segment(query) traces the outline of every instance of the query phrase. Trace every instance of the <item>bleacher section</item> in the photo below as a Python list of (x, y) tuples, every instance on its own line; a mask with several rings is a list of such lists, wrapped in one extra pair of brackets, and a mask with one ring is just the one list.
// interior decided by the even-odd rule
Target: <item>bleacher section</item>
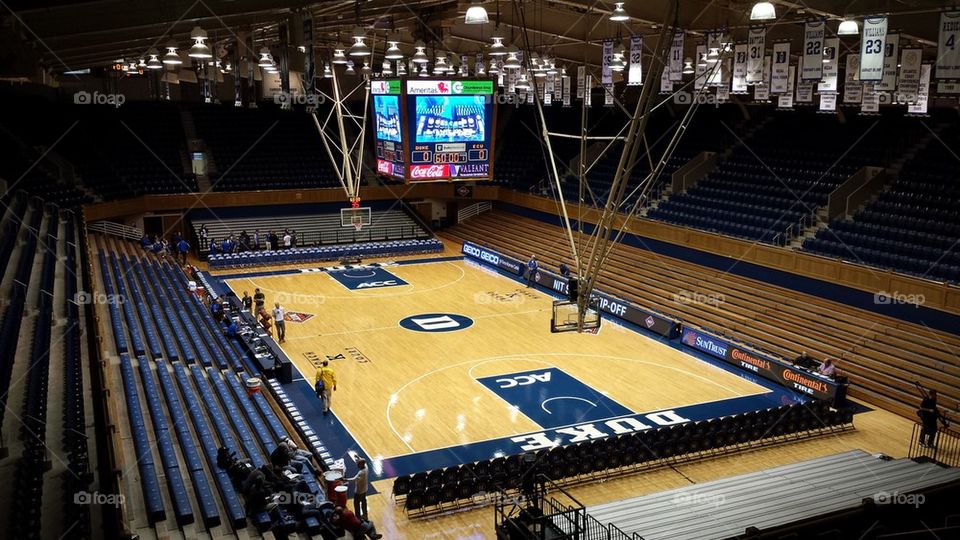
[(914, 157), (905, 163), (899, 176), (889, 189), (851, 218), (835, 222), (804, 242), (803, 249), (811, 252), (893, 270), (930, 279), (960, 282), (960, 251), (956, 248), (960, 240), (960, 195), (955, 148), (960, 148), (960, 128), (950, 127), (942, 132)]
[[(804, 351), (819, 358), (832, 357), (839, 360), (838, 367), (851, 380), (850, 394), (910, 418), (915, 418), (916, 396), (904, 386), (903, 381), (917, 381), (940, 392), (940, 405), (955, 410), (960, 393), (960, 366), (954, 353), (960, 346), (960, 337), (860, 310), (834, 302), (662, 256), (621, 244), (614, 249), (607, 267), (598, 278), (597, 288), (623, 297), (656, 311), (682, 319), (686, 325), (699, 326), (753, 347), (787, 359), (795, 358)], [(568, 244), (561, 227), (495, 210), (446, 230), (444, 234), (457, 241), (468, 240), (487, 245), (523, 261), (534, 252), (548, 268), (556, 268), (561, 261), (573, 267)]]
[(42, 197), (47, 201), (66, 208), (74, 207), (92, 200), (75, 186), (63, 184), (59, 179), (59, 171), (43, 158), (43, 151), (29, 147), (15, 136), (5, 124), (0, 124), (0, 179), (6, 180), (9, 189), (22, 190), (36, 196)]
[(834, 117), (812, 114), (780, 113), (731, 153), (714, 171), (685, 193), (675, 194), (647, 214), (650, 218), (777, 245), (785, 245), (815, 221), (817, 210), (826, 204), (829, 194), (863, 165), (886, 165), (887, 150), (900, 142), (907, 130), (901, 130), (903, 122), (891, 119), (880, 121), (866, 117), (855, 117), (842, 124)]
[(83, 356), (80, 339), (82, 322), (76, 300), (78, 277), (76, 224), (74, 214), (20, 193), (10, 197), (10, 207), (4, 218), (0, 243), (4, 263), (12, 263), (0, 269), (0, 288), (4, 292), (0, 341), (0, 447), (0, 503), (3, 507), (0, 536), (25, 539), (86, 537), (91, 531), (90, 506), (77, 503), (76, 497), (92, 487), (89, 440), (93, 427), (86, 414), (90, 390), (83, 376)]
[[(868, 537), (866, 530), (845, 530), (820, 526), (818, 538), (837, 540), (844, 538), (873, 538), (899, 524), (880, 522), (904, 514), (903, 505), (908, 504), (895, 498), (960, 480), (960, 469), (944, 468), (932, 463), (918, 463), (907, 459), (889, 460), (858, 450), (846, 452), (753, 473), (618, 501), (587, 508), (589, 515), (603, 523), (611, 523), (627, 534), (638, 534), (645, 540), (717, 540), (758, 537), (744, 531), (751, 526), (763, 531), (861, 507), (865, 498), (871, 498), (885, 510), (877, 513)], [(944, 523), (933, 522), (923, 526), (914, 521), (915, 529), (941, 527)], [(782, 536), (767, 536), (771, 538), (814, 538), (784, 532)]]
[(237, 253), (209, 255), (208, 262), (210, 269), (215, 270), (269, 265), (300, 264), (342, 260), (356, 260), (374, 257), (392, 257), (441, 252), (444, 248), (443, 243), (435, 238), (424, 239), (398, 240), (375, 242), (370, 242), (319, 247), (285, 249), (270, 251), (250, 251)]
[(243, 383), (254, 374), (238, 344), (228, 338), (198, 297), (186, 290), (187, 278), (179, 268), (137, 255), (139, 246), (103, 237), (94, 237), (98, 277), (106, 294), (116, 294), (131, 301), (105, 306), (110, 342), (106, 344), (111, 375), (126, 404), (120, 428), (124, 444), (125, 461), (137, 464), (139, 475), (127, 471), (128, 503), (132, 516), (131, 530), (151, 526), (158, 531), (179, 527), (188, 538), (204, 530), (213, 536), (233, 531), (245, 536), (249, 524), (262, 533), (273, 531), (279, 537), (301, 534), (337, 537), (326, 520), (332, 510), (311, 470), (299, 468), (302, 481), (297, 489), (312, 496), (317, 506), (308, 514), (293, 497), (267, 512), (262, 505), (244, 498), (242, 480), (232, 476), (218, 459), (220, 447), (256, 468), (271, 462), (269, 457), (283, 437), (299, 438), (285, 428), (262, 392), (248, 394)]

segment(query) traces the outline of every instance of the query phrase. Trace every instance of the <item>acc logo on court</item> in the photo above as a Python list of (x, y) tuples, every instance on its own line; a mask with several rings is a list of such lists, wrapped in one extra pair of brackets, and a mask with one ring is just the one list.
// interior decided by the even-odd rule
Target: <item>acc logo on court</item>
[(400, 284), (395, 280), (392, 279), (388, 280), (365, 282), (361, 283), (356, 286), (356, 289), (388, 287), (393, 286), (397, 286)]
[(538, 382), (546, 383), (550, 382), (551, 377), (551, 373), (549, 371), (539, 374), (521, 375), (516, 377), (496, 379), (496, 381), (501, 389), (510, 388), (517, 386), (524, 386), (534, 384)]
[(423, 332), (447, 332), (461, 330), (471, 327), (474, 321), (468, 317), (459, 314), (439, 313), (431, 313), (412, 316), (402, 319), (399, 323), (401, 327), (409, 330)]

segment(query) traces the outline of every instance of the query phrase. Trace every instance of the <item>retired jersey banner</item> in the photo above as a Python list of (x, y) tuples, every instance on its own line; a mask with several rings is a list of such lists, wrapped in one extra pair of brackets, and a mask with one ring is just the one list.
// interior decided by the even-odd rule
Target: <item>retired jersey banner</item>
[(660, 85), (660, 93), (665, 94), (672, 93), (673, 91), (674, 82), (670, 78), (670, 72), (666, 69), (662, 71)]
[(861, 113), (877, 113), (879, 110), (879, 93), (876, 92), (875, 87), (875, 83), (862, 83)]
[(819, 110), (825, 112), (836, 112), (837, 98), (836, 94), (820, 94), (820, 103)]
[(885, 46), (884, 45), (887, 32), (887, 16), (882, 16), (864, 18), (860, 59), (860, 73), (859, 80), (863, 82), (870, 81), (882, 81), (883, 75)]
[(747, 44), (736, 44), (734, 50), (734, 62), (732, 78), (732, 93), (736, 94), (747, 93), (747, 87), (746, 77), (747, 69)]
[(592, 89), (593, 83), (591, 75), (586, 75), (584, 82), (584, 102), (587, 107), (590, 107), (592, 104)]
[(902, 48), (900, 75), (897, 87), (897, 101), (904, 103), (914, 103), (918, 96), (921, 78), (922, 49), (918, 48)]
[(941, 12), (937, 59), (936, 64), (936, 78), (941, 79), (960, 78), (960, 44), (958, 40), (960, 36), (960, 11)]
[(900, 35), (895, 33), (886, 35), (884, 58), (883, 76), (876, 88), (878, 91), (891, 92), (895, 90), (896, 86), (897, 73), (899, 54), (899, 45)]
[(789, 66), (788, 73), (787, 91), (778, 96), (778, 108), (789, 109), (793, 107), (794, 98), (793, 91), (795, 76), (796, 66)]
[(786, 93), (788, 89), (789, 63), (790, 57), (790, 43), (788, 42), (774, 44), (773, 52), (770, 91), (769, 92), (776, 95)]
[(557, 74), (552, 75), (547, 75), (553, 79), (553, 99), (558, 102), (562, 100), (563, 96), (563, 89), (561, 84), (562, 80), (561, 75)]
[(603, 40), (602, 57), (601, 85), (605, 86), (609, 86), (613, 84), (613, 73), (611, 65), (612, 64), (613, 54), (614, 40), (610, 39)]
[(823, 75), (823, 53), (826, 25), (824, 18), (817, 20), (808, 20), (805, 25), (802, 64), (801, 79), (807, 81), (814, 80), (818, 81), (822, 79)]
[(668, 73), (670, 81), (682, 81), (684, 37), (684, 34), (681, 30), (674, 34), (671, 48)]
[(602, 87), (604, 95), (604, 106), (608, 107), (612, 107), (614, 105), (614, 101), (613, 86), (604, 86)]
[(763, 60), (765, 52), (765, 39), (766, 27), (755, 27), (749, 29), (748, 38), (747, 78), (746, 79), (748, 83), (759, 83), (762, 79)]
[(931, 64), (923, 64), (921, 68), (921, 77), (916, 102), (908, 106), (908, 114), (927, 114), (928, 110), (929, 84), (930, 84)]
[(561, 77), (562, 83), (562, 93), (563, 107), (571, 107), (571, 80), (570, 76), (565, 75)]
[(862, 98), (862, 83), (858, 80), (860, 56), (852, 53), (847, 55), (846, 60), (845, 77), (843, 102), (846, 104), (860, 103)]
[(586, 70), (585, 66), (580, 65), (577, 69), (577, 99), (584, 99), (585, 92), (586, 76)]
[(816, 90), (821, 93), (836, 93), (838, 89), (839, 61), (838, 57), (839, 49), (839, 38), (826, 38), (824, 42), (823, 67), (823, 77)]
[(763, 81), (754, 85), (754, 100), (760, 102), (765, 102), (769, 101), (770, 89), (770, 78), (772, 57), (768, 55), (764, 58)]
[(637, 86), (642, 85), (642, 43), (643, 35), (632, 35), (630, 41), (629, 64), (627, 78), (627, 86)]
[(695, 77), (694, 90), (698, 92), (706, 85), (707, 77), (707, 64), (705, 59), (706, 53), (706, 45), (698, 45), (696, 49), (696, 59)]

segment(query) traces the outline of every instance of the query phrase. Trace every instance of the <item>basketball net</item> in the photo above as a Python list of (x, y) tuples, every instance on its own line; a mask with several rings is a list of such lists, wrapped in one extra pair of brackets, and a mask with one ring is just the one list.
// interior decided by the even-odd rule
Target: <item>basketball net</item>
[[(363, 222), (362, 216), (358, 213), (354, 213), (352, 217), (352, 223), (356, 231), (358, 232), (362, 230)], [(361, 200), (360, 196), (354, 196), (350, 198), (351, 208), (356, 209), (360, 208)]]

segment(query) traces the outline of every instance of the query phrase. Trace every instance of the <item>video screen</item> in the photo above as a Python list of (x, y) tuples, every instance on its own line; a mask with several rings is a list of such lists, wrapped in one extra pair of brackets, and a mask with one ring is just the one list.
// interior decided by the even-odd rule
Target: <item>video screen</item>
[(416, 96), (416, 123), (415, 142), (420, 143), (463, 142), (483, 142), (487, 140), (486, 109), (489, 96), (478, 95), (474, 96)]
[(374, 101), (376, 136), (378, 139), (395, 142), (402, 142), (401, 133), (400, 111), (399, 96), (395, 95), (376, 95), (372, 97)]

